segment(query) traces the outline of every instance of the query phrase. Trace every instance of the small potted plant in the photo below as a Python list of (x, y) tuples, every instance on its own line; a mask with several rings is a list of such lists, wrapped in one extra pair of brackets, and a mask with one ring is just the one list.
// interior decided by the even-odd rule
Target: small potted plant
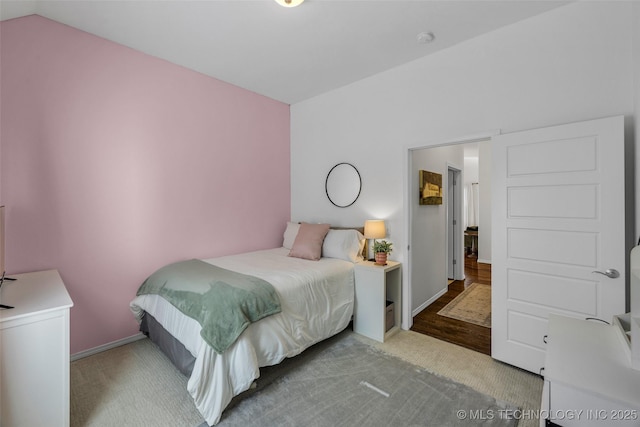
[(374, 241), (375, 265), (387, 265), (387, 260), (388, 255), (392, 250), (392, 243), (388, 242), (385, 239), (380, 241)]

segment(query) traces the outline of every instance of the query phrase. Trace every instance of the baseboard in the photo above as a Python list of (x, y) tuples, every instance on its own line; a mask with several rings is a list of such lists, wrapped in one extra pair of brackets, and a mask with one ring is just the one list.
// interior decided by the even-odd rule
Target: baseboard
[(477, 259), (477, 263), (490, 264), (491, 264), (491, 260), (479, 259)]
[(129, 344), (136, 341), (146, 338), (145, 334), (139, 333), (135, 335), (131, 336), (102, 345), (86, 350), (71, 355), (70, 360), (71, 362), (103, 352), (123, 345)]
[(445, 287), (440, 291), (428, 300), (415, 309), (412, 313), (412, 317), (414, 317), (434, 302), (448, 291), (448, 287)]

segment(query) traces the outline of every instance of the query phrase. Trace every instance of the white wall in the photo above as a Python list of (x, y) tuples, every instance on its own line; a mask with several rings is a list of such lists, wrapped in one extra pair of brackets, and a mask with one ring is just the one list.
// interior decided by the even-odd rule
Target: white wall
[[(410, 242), (412, 248), (411, 253), (411, 276), (414, 284), (411, 310), (416, 314), (426, 307), (426, 303), (431, 301), (436, 295), (446, 292), (448, 276), (447, 265), (447, 223), (448, 184), (448, 165), (463, 170), (464, 164), (463, 147), (454, 145), (417, 150), (413, 150), (411, 154), (411, 171), (408, 177), (413, 177), (410, 183), (410, 194), (414, 196), (410, 198), (412, 230)], [(419, 191), (419, 170), (425, 170), (441, 174), (443, 179), (443, 203), (439, 205), (419, 205), (418, 197)], [(462, 260), (462, 237), (460, 235), (458, 260)]]
[(491, 264), (491, 236), (492, 232), (491, 185), (492, 158), (491, 145), (491, 141), (483, 141), (479, 143), (479, 180), (480, 184), (479, 193), (479, 203), (480, 207), (479, 218), (478, 259), (478, 262)]
[(479, 157), (464, 157), (464, 185), (466, 185), (479, 182)]
[[(433, 145), (497, 129), (508, 132), (615, 115), (633, 115), (638, 93), (638, 83), (634, 87), (633, 73), (639, 66), (632, 53), (634, 6), (631, 2), (577, 2), (457, 45), (448, 49), (295, 105), (291, 106), (292, 220), (327, 221), (342, 225), (360, 225), (368, 218), (386, 218), (390, 238), (396, 244), (392, 259), (407, 260), (406, 211), (407, 148)], [(359, 168), (363, 181), (363, 189), (359, 200), (350, 208), (340, 209), (330, 204), (324, 193), (325, 177), (332, 165), (343, 161), (351, 162)], [(403, 308), (403, 326), (408, 327), (410, 306), (409, 302)], [(410, 290), (404, 274), (405, 298)]]

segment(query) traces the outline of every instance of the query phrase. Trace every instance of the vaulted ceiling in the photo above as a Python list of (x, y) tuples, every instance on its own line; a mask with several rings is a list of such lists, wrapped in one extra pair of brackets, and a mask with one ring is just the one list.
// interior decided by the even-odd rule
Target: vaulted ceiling
[[(51, 0), (1, 0), (0, 5), (0, 19), (4, 20), (32, 14), (37, 14), (283, 102), (293, 104), (433, 53), (482, 34), (564, 5), (568, 1), (510, 0), (502, 1), (480, 0), (459, 1), (455, 0), (307, 0), (296, 8), (283, 8), (273, 0), (82, 0), (63, 1)], [(419, 41), (420, 33), (432, 33), (436, 38), (429, 44)]]

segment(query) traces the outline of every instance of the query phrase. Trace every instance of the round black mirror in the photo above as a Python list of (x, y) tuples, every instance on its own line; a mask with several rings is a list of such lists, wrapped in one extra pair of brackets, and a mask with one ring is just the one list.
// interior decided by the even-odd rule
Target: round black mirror
[(325, 188), (327, 196), (331, 203), (338, 207), (344, 208), (352, 205), (358, 199), (361, 189), (361, 177), (357, 169), (351, 163), (338, 163), (328, 173), (325, 184)]

